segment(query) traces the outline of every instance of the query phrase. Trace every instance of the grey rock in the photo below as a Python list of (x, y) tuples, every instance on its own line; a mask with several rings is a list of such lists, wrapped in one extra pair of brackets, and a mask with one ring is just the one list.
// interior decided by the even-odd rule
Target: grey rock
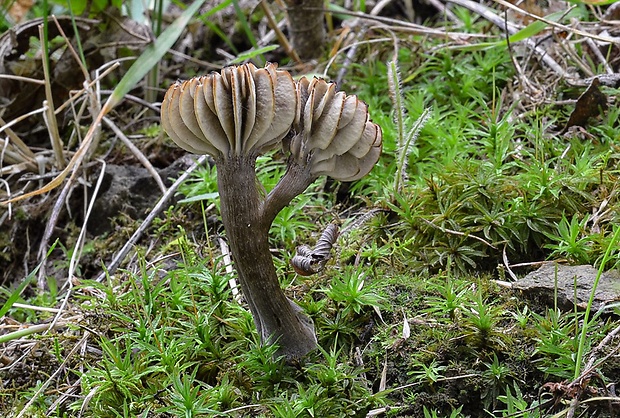
[[(112, 225), (111, 218), (123, 214), (135, 220), (144, 218), (148, 212), (162, 196), (162, 192), (149, 172), (141, 166), (116, 165), (108, 164), (99, 195), (94, 205), (93, 212), (87, 226), (88, 231), (94, 235), (100, 235), (111, 231)], [(166, 186), (170, 186), (172, 182), (171, 178), (176, 178), (183, 171), (190, 167), (192, 162), (189, 156), (184, 156), (166, 168), (158, 171)]]
[[(513, 288), (521, 291), (524, 296), (543, 306), (553, 306), (554, 302), (555, 287), (557, 283), (558, 308), (568, 311), (573, 310), (576, 304), (579, 309), (585, 309), (589, 300), (598, 272), (596, 268), (590, 265), (567, 266), (555, 263), (549, 263), (513, 283)], [(620, 300), (620, 270), (610, 270), (602, 274), (595, 292), (593, 303), (593, 310), (597, 311), (606, 305)]]

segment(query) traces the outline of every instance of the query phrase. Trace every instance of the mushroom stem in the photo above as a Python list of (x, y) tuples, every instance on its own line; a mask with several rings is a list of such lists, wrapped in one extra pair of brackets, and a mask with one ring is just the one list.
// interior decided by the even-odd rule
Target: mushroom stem
[(317, 177), (311, 174), (309, 165), (300, 165), (291, 158), (288, 163), (287, 171), (286, 172), (267, 196), (263, 205), (263, 217), (271, 224), (279, 212), (285, 207), (297, 196), (304, 192)]
[[(223, 223), (226, 230), (242, 289), (251, 311), (262, 342), (277, 342), (280, 348), (277, 355), (283, 355), (289, 360), (299, 359), (316, 347), (317, 343), (312, 321), (303, 314), (302, 310), (285, 296), (280, 286), (269, 248), (268, 234), (273, 218), (262, 213), (263, 201), (257, 186), (254, 157), (242, 155), (216, 158), (217, 173)], [(280, 205), (274, 205), (274, 210)]]

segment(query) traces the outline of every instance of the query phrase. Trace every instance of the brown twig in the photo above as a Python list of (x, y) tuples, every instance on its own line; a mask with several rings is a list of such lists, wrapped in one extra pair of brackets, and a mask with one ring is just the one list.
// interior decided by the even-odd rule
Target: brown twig
[(277, 23), (273, 14), (270, 9), (265, 0), (260, 0), (259, 6), (265, 15), (269, 26), (274, 32), (276, 37), (288, 56), (295, 62), (300, 65), (303, 63), (297, 53), (292, 47), (288, 41), (286, 37), (280, 29)]
[(163, 182), (162, 178), (153, 166), (148, 159), (118, 127), (113, 121), (106, 117), (104, 117), (103, 120), (112, 130), (117, 136), (142, 164), (147, 170), (151, 175), (157, 184), (161, 191), (165, 194), (167, 189)]

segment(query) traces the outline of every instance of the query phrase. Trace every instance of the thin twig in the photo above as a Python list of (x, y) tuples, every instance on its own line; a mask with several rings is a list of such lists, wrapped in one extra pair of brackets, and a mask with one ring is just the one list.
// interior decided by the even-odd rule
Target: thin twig
[(84, 64), (79, 57), (77, 52), (69, 39), (66, 35), (62, 27), (58, 21), (55, 15), (51, 16), (54, 21), (59, 33), (64, 40), (67, 48), (82, 71), (83, 76), (85, 81), (90, 81), (90, 75)]
[[(352, 48), (357, 48), (358, 45), (387, 42), (391, 42), (394, 40), (391, 38), (377, 38), (379, 39), (366, 40), (355, 42), (344, 47), (339, 50), (339, 53), (341, 53)], [(326, 65), (325, 69), (323, 73), (323, 77), (326, 78), (329, 69), (338, 57), (338, 53), (332, 57), (330, 59)]]
[(292, 46), (291, 46), (286, 37), (280, 29), (270, 9), (265, 0), (260, 0), (259, 6), (265, 15), (269, 26), (274, 32), (278, 41), (285, 51), (288, 56), (294, 61), (298, 64), (304, 64), (300, 58)]
[(548, 25), (573, 34), (579, 35), (585, 38), (589, 38), (616, 45), (618, 44), (618, 40), (616, 39), (589, 33), (576, 29), (570, 27), (534, 14), (529, 12), (514, 5), (504, 0), (494, 0), (495, 2), (516, 12), (522, 14), (531, 18), (545, 23)]
[(219, 238), (220, 249), (222, 253), (223, 257), (224, 266), (226, 271), (231, 277), (228, 282), (232, 292), (233, 298), (236, 302), (240, 302), (241, 296), (239, 293), (239, 289), (237, 285), (236, 280), (233, 276), (233, 270), (231, 256), (229, 248), (226, 242), (223, 238)]
[(460, 26), (464, 25), (461, 19), (458, 18), (455, 13), (454, 13), (445, 5), (439, 0), (428, 0), (429, 3), (438, 10), (441, 14), (445, 16), (446, 19), (453, 22)]
[(65, 370), (65, 366), (68, 361), (73, 355), (77, 350), (80, 345), (86, 342), (90, 334), (89, 332), (85, 332), (82, 338), (79, 343), (74, 346), (57, 369), (54, 372), (45, 382), (41, 384), (37, 390), (16, 417), (17, 418), (21, 418), (28, 410), (41, 394), (51, 383), (61, 371)]
[(607, 74), (615, 74), (614, 70), (610, 65), (606, 58), (604, 57), (599, 48), (592, 39), (586, 37), (585, 42), (594, 55), (604, 67)]
[(95, 202), (105, 175), (106, 165), (105, 161), (101, 161), (102, 165), (101, 170), (86, 212), (84, 218), (83, 224), (75, 244), (73, 253), (70, 260), (67, 280), (65, 284), (69, 287), (57, 314), (55, 316), (50, 326), (50, 330), (52, 329), (61, 316), (67, 304), (73, 288), (73, 280), (74, 274), (77, 264), (82, 252), (84, 240), (86, 234), (88, 221), (92, 213)]
[(103, 120), (114, 132), (134, 155), (143, 165), (151, 175), (154, 179), (161, 191), (165, 194), (167, 190), (160, 175), (152, 165), (148, 159), (132, 142), (118, 127), (118, 126), (107, 117), (103, 117)]
[[(52, 235), (57, 224), (62, 207), (65, 203), (67, 197), (73, 186), (76, 177), (73, 174), (65, 184), (57, 198), (54, 204), (40, 242), (38, 254), (38, 260), (41, 264), (37, 278), (37, 287), (41, 292), (45, 288), (47, 275), (46, 272), (46, 258), (48, 243)], [(73, 172), (76, 173), (77, 169)]]
[[(618, 326), (608, 334), (605, 337), (595, 348), (591, 350), (590, 356), (582, 374), (582, 375), (587, 371), (591, 371), (593, 368), (596, 361), (596, 354), (604, 347), (610, 343), (612, 339), (616, 337), (620, 332), (620, 326)], [(597, 363), (601, 364), (613, 355), (620, 349), (620, 345), (617, 345)]]
[(46, 81), (44, 80), (40, 80), (21, 76), (6, 74), (0, 74), (0, 79), (10, 79), (19, 81), (32, 83), (41, 85), (45, 85)]
[(12, 307), (24, 309), (28, 309), (38, 311), (56, 313), (60, 312), (60, 309), (54, 308), (45, 307), (19, 303), (16, 302), (12, 304)]
[[(442, 382), (451, 381), (470, 378), (478, 376), (478, 374), (473, 373), (471, 374), (467, 374), (463, 375), (439, 378), (434, 383)], [(401, 390), (421, 385), (425, 382), (419, 381), (413, 383), (407, 384), (394, 388), (387, 389), (392, 393)]]
[(0, 126), (0, 133), (18, 123), (34, 115), (45, 112), (46, 111), (46, 107), (45, 106), (34, 110), (15, 118), (9, 122)]
[(508, 28), (509, 22), (507, 18), (507, 14), (505, 14), (504, 25), (504, 29), (508, 52), (514, 67), (521, 86), (526, 89), (530, 96), (532, 96), (538, 99), (541, 95), (542, 91), (538, 88), (533, 85), (525, 74), (523, 70), (516, 57), (513, 47), (512, 42), (510, 42), (510, 34)]
[[(520, 28), (516, 25), (499, 16), (491, 9), (485, 6), (470, 0), (446, 0), (450, 2), (466, 8), (478, 14), (495, 25), (502, 30), (504, 30), (511, 35), (517, 33)], [(546, 50), (537, 45), (537, 44), (531, 37), (524, 40), (527, 47), (539, 56), (542, 61), (550, 68), (559, 75), (564, 78), (570, 78), (568, 73), (550, 56)]]
[[(123, 98), (127, 101), (133, 102), (151, 110), (152, 110), (156, 113), (160, 113), (160, 108), (156, 103), (152, 103), (145, 100), (139, 97), (130, 94), (126, 94)], [(114, 92), (111, 90), (101, 89), (100, 92), (101, 94), (110, 95)]]
[(502, 253), (502, 257), (504, 265), (507, 271), (513, 280), (517, 281), (519, 279), (516, 275), (512, 270), (507, 256), (506, 249), (507, 245), (504, 245), (504, 247)]
[[(0, 219), (0, 224), (1, 226), (4, 220), (4, 215), (8, 216), (8, 219), (11, 219), (12, 215), (12, 205), (9, 205), (6, 214), (3, 214), (3, 217), (1, 221)], [(11, 192), (9, 183), (4, 179), (0, 178), (0, 182), (4, 185), (7, 191), (7, 195), (10, 196)]]
[(230, 416), (230, 414), (247, 409), (258, 408), (263, 406), (259, 404), (248, 404), (250, 405), (245, 405), (238, 407), (219, 413), (216, 414), (218, 415), (222, 414), (220, 415)]
[[(355, 55), (356, 55), (359, 43), (356, 42), (353, 47), (349, 49), (342, 64), (342, 66), (339, 70), (335, 81), (337, 85), (341, 85), (344, 78), (350, 66), (355, 60)], [(364, 37), (366, 30), (364, 29), (357, 32), (354, 36), (357, 41), (361, 40)], [(336, 53), (334, 56), (338, 54)]]
[(449, 38), (456, 40), (475, 38), (489, 38), (489, 35), (483, 34), (452, 32), (439, 29), (435, 29), (420, 25), (396, 19), (389, 18), (381, 16), (375, 16), (368, 14), (343, 10), (339, 10), (338, 14), (346, 15), (377, 22), (388, 25), (390, 30), (396, 32), (400, 31), (404, 32), (430, 36), (433, 35), (440, 37)]
[[(78, 396), (74, 394), (81, 388), (82, 375), (67, 389), (62, 391), (60, 396), (54, 400), (54, 402), (47, 408), (46, 416), (53, 416), (59, 410), (59, 406), (63, 404), (70, 398), (74, 398)], [(86, 346), (82, 343), (82, 347)]]
[(117, 68), (121, 64), (118, 62), (116, 62), (112, 65), (102, 73), (86, 84), (84, 86), (82, 89), (73, 91), (70, 92), (70, 97), (61, 105), (55, 110), (57, 114), (64, 110), (64, 109), (79, 97), (80, 97), (87, 91), (88, 91), (97, 83), (111, 72)]

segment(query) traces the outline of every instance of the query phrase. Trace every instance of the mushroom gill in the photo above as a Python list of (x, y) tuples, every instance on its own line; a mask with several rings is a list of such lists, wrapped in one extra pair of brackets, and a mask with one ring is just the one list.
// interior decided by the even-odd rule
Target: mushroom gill
[(251, 64), (224, 68), (221, 72), (193, 78), (183, 82), (177, 82), (169, 88), (162, 103), (161, 116), (163, 128), (177, 145), (188, 151), (199, 154), (209, 154), (216, 158), (223, 157), (258, 155), (277, 146), (290, 129), (296, 113), (296, 101), (295, 84), (290, 74), (285, 71), (277, 70), (274, 63), (260, 69)]
[(336, 85), (317, 78), (310, 80), (304, 77), (297, 82), (297, 110), (294, 122), (295, 131), (299, 134), (292, 138), (289, 145), (291, 153), (299, 165), (310, 164), (310, 173), (315, 176), (327, 175), (337, 180), (346, 181), (356, 180), (368, 174), (379, 158), (382, 146), (382, 133), (380, 127), (369, 119), (367, 105), (355, 96), (348, 96), (343, 92), (336, 92)]

